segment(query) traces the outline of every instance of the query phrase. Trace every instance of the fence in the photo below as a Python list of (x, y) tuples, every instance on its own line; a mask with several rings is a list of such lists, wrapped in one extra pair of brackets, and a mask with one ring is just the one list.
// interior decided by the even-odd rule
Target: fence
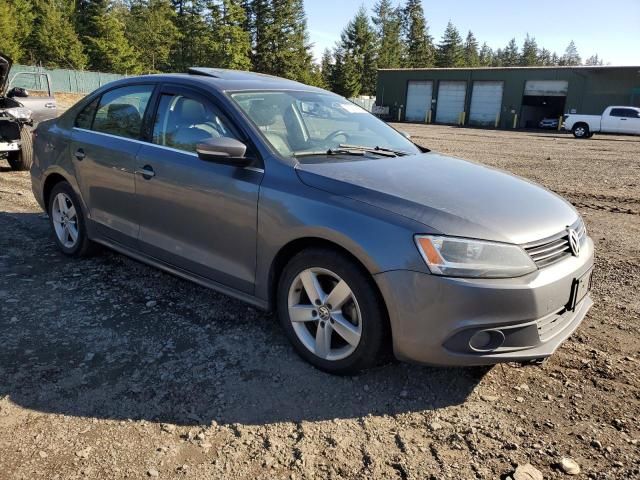
[[(126, 77), (123, 75), (89, 71), (85, 71), (62, 69), (46, 69), (41, 67), (20, 65), (14, 64), (10, 72), (9, 81), (18, 73), (24, 72), (35, 73), (45, 73), (49, 75), (52, 83), (51, 87), (54, 92), (75, 93), (89, 93), (105, 84)], [(19, 75), (11, 85), (13, 87), (22, 87), (28, 90), (41, 91), (46, 90), (46, 85), (42, 75)]]
[(376, 101), (376, 97), (368, 96), (361, 96), (349, 98), (350, 101), (358, 105), (371, 113)]

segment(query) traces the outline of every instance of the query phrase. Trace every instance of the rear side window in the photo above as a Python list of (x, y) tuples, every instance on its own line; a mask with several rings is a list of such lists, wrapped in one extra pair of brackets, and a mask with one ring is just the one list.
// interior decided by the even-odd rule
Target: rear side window
[(98, 98), (86, 105), (76, 118), (75, 123), (75, 127), (86, 129), (91, 129), (92, 124), (95, 113), (98, 103)]
[(619, 109), (615, 108), (611, 110), (610, 116), (617, 117), (624, 117), (624, 109)]
[(101, 98), (94, 118), (92, 130), (122, 137), (136, 139), (140, 137), (143, 117), (154, 87), (150, 85), (135, 85), (112, 90), (104, 94)]

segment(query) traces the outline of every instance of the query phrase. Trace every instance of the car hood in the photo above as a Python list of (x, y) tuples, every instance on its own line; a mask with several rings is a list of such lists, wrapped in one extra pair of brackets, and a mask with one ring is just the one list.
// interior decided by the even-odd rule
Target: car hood
[(11, 59), (0, 51), (0, 96), (4, 95), (5, 91), (6, 84), (8, 80), (10, 70), (13, 63)]
[(468, 161), (433, 153), (411, 156), (373, 159), (362, 157), (334, 157), (316, 162), (309, 158), (295, 168), (303, 183), (330, 193), (347, 197), (373, 205), (414, 220), (442, 234), (520, 244), (531, 242), (557, 234), (577, 220), (578, 214), (572, 206), (559, 196), (540, 186), (505, 172)]

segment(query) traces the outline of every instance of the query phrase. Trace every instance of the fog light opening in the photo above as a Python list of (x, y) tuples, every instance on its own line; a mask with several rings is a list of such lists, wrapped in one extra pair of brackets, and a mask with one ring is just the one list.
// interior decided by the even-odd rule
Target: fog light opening
[(505, 340), (504, 334), (499, 330), (482, 330), (475, 333), (471, 338), (469, 342), (469, 346), (473, 351), (480, 352), (488, 352), (493, 351), (502, 346)]

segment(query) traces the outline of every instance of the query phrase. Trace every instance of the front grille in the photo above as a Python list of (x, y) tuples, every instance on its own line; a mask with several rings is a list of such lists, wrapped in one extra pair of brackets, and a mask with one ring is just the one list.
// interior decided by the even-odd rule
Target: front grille
[[(539, 269), (553, 264), (571, 255), (571, 252), (569, 243), (568, 232), (564, 231), (557, 234), (551, 237), (524, 245), (524, 249), (530, 256)], [(576, 231), (580, 240), (581, 246), (586, 239), (586, 228), (581, 218), (570, 227)]]

